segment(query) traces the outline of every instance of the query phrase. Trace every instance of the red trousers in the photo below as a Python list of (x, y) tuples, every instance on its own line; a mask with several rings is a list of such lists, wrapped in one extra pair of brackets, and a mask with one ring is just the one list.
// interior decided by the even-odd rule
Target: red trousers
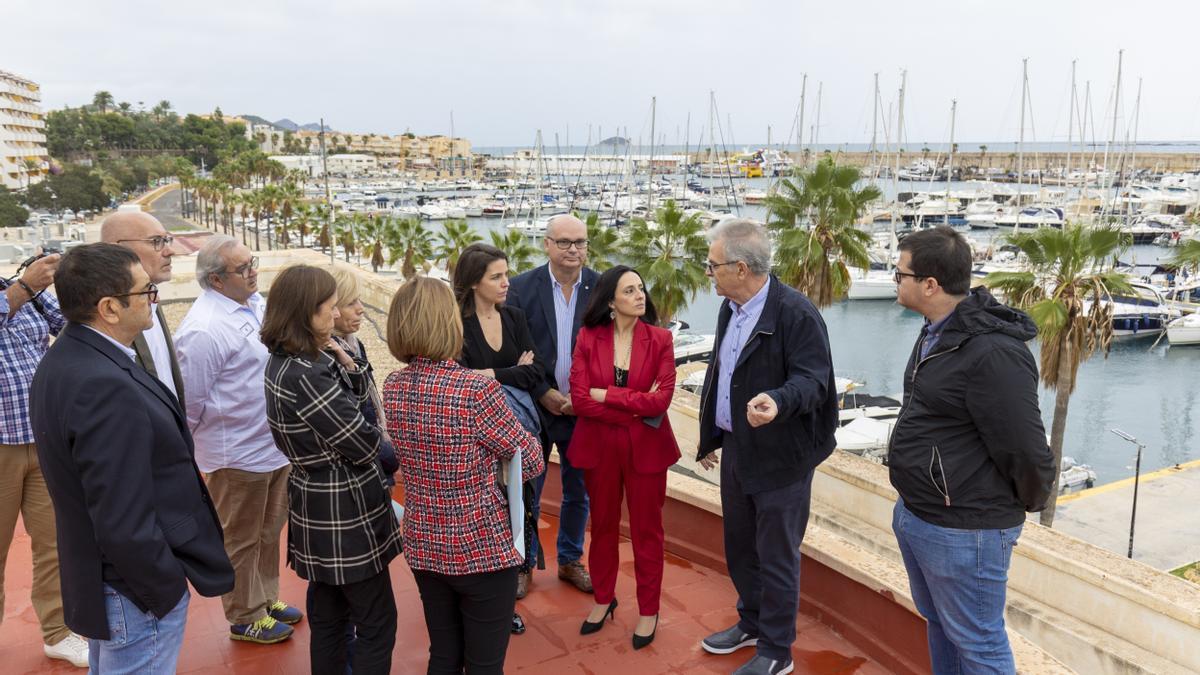
[(592, 535), (588, 559), (596, 604), (608, 604), (613, 600), (618, 572), (622, 494), (626, 496), (630, 521), (639, 614), (645, 616), (658, 615), (664, 565), (664, 534), (662, 512), (666, 489), (666, 471), (646, 474), (636, 472), (632, 464), (632, 449), (627, 441), (609, 452), (599, 467), (583, 471), (590, 504), (591, 530)]

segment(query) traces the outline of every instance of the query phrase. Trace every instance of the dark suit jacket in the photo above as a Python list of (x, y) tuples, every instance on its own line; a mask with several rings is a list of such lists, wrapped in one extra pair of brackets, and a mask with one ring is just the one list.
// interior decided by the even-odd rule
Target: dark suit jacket
[[(827, 328), (818, 310), (804, 295), (772, 276), (763, 311), (733, 369), (729, 391), (732, 425), (739, 455), (736, 464), (739, 480), (748, 495), (798, 482), (833, 452), (838, 418), (838, 405)], [(724, 432), (715, 425), (720, 349), (732, 312), (728, 299), (720, 307), (713, 358), (707, 371), (701, 401), (698, 461), (722, 445)], [(777, 417), (770, 423), (756, 428), (750, 426), (746, 413), (748, 401), (759, 393), (768, 393), (778, 405)]]
[[(185, 396), (183, 381), (172, 336), (160, 303), (156, 309), (157, 318), (165, 337), (167, 347), (171, 357), (170, 366), (171, 374), (179, 402), (181, 407), (186, 411)], [(132, 346), (137, 356), (137, 362), (145, 368), (152, 376), (157, 377), (157, 370), (166, 366), (163, 364), (155, 364), (143, 332), (137, 335)]]
[[(535, 346), (535, 351), (544, 366), (544, 381), (531, 392), (535, 400), (541, 397), (548, 390), (556, 387), (555, 372), (557, 361), (557, 329), (552, 282), (548, 263), (511, 279), (507, 303), (520, 309), (524, 312)], [(582, 319), (592, 289), (600, 275), (585, 266), (581, 271), (572, 332), (572, 348), (582, 324)], [(574, 426), (574, 417), (552, 415), (546, 412), (547, 432), (552, 441), (565, 441), (570, 439)]]
[(69, 324), (41, 361), (31, 385), (30, 414), (40, 463), (55, 510), (61, 583), (66, 625), (82, 636), (103, 640), (110, 639), (102, 584), (107, 582), (141, 608), (161, 618), (177, 605), (190, 582), (202, 596), (217, 596), (233, 589), (234, 573), (224, 549), (222, 529), (193, 457), (193, 446), (182, 407), (164, 386), (105, 338), (84, 325)]
[[(672, 400), (676, 379), (673, 338), (669, 331), (640, 321), (635, 325), (627, 387), (614, 387), (614, 337), (611, 325), (581, 329), (573, 356), (570, 381), (572, 402), (578, 418), (568, 451), (571, 466), (583, 469), (597, 468), (603, 461), (615, 461), (613, 450), (631, 444), (634, 469), (640, 473), (660, 473), (679, 460), (680, 452), (666, 412)], [(597, 402), (590, 397), (591, 388), (606, 388), (605, 403)], [(643, 423), (643, 418), (652, 418), (663, 416), (657, 428)], [(649, 391), (655, 381), (659, 387), (653, 392)]]

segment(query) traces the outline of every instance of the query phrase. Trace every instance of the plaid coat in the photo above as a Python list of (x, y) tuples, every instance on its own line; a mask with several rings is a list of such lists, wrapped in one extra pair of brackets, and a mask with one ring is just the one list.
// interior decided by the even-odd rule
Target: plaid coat
[(545, 470), (539, 441), (525, 430), (507, 405), (498, 382), (479, 375), (451, 361), (436, 362), (418, 357), (404, 369), (391, 373), (383, 389), (384, 406), (405, 481), (405, 557), (411, 569), (451, 575), (467, 575), (519, 566), (523, 562), (514, 547), (506, 494), (496, 479), (500, 460), (521, 461), (524, 479), (533, 479)]
[(359, 407), (369, 394), (364, 362), (356, 373), (348, 373), (329, 355), (322, 352), (317, 360), (279, 353), (272, 354), (264, 373), (268, 420), (275, 442), (292, 465), (288, 486), (289, 506), (288, 561), (301, 578), (338, 586), (364, 580), (380, 573), (401, 550), (401, 540), (390, 498), (376, 460), (381, 437), (379, 429), (365, 420)]

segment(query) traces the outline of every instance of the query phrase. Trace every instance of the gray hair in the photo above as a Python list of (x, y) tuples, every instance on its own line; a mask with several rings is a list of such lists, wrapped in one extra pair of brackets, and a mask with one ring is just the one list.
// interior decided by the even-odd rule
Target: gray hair
[(209, 237), (198, 253), (196, 261), (196, 275), (197, 281), (202, 288), (207, 290), (211, 288), (210, 276), (214, 274), (220, 275), (225, 272), (226, 262), (224, 258), (224, 253), (238, 244), (237, 240), (231, 236), (222, 234), (217, 234)]
[(740, 261), (745, 263), (753, 275), (766, 276), (771, 272), (771, 246), (765, 229), (760, 222), (744, 218), (734, 218), (721, 221), (707, 232), (707, 237), (710, 242), (723, 241), (727, 262)]

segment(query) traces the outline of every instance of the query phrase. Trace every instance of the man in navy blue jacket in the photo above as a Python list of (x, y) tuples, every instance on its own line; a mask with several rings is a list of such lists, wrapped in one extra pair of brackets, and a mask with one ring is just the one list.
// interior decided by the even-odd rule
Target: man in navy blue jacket
[[(507, 303), (524, 311), (537, 353), (545, 367), (545, 379), (533, 393), (545, 414), (547, 439), (557, 447), (561, 463), (562, 500), (557, 547), (558, 576), (582, 591), (592, 593), (591, 579), (582, 561), (584, 537), (589, 507), (582, 472), (571, 466), (568, 457), (568, 447), (575, 424), (569, 393), (569, 377), (573, 350), (591, 290), (599, 275), (586, 267), (587, 241), (586, 225), (573, 215), (559, 215), (549, 221), (543, 246), (549, 260), (547, 264), (517, 276), (510, 283)], [(518, 598), (525, 596), (530, 580), (528, 574), (521, 574), (518, 584)], [(545, 476), (544, 472), (539, 479), (535, 504), (539, 503)], [(531, 555), (537, 556), (537, 537)]]
[(133, 340), (151, 324), (151, 306), (157, 299), (157, 289), (133, 252), (113, 244), (94, 244), (74, 249), (62, 257), (55, 279), (61, 311), (69, 323), (39, 365), (30, 390), (30, 415), (40, 462), (55, 510), (60, 554), (60, 573), (66, 625), (90, 639), (89, 656), (92, 671), (108, 673), (173, 672), (182, 642), (191, 584), (203, 596), (218, 596), (233, 589), (234, 572), (224, 549), (220, 524), (196, 464), (185, 415), (175, 396), (136, 362)]
[(701, 402), (700, 437), (697, 459), (706, 470), (718, 464), (717, 449), (722, 449), (720, 476), (726, 561), (738, 595), (739, 623), (705, 638), (701, 646), (710, 653), (725, 654), (756, 645), (756, 655), (734, 673), (776, 675), (793, 672), (791, 653), (799, 598), (800, 548), (808, 521), (811, 486), (816, 466), (832, 453), (837, 422), (837, 402), (827, 330), (819, 312), (805, 296), (770, 275), (771, 246), (761, 225), (741, 219), (725, 222), (711, 230), (707, 270), (717, 293), (725, 298), (718, 317), (715, 356), (707, 372)]

